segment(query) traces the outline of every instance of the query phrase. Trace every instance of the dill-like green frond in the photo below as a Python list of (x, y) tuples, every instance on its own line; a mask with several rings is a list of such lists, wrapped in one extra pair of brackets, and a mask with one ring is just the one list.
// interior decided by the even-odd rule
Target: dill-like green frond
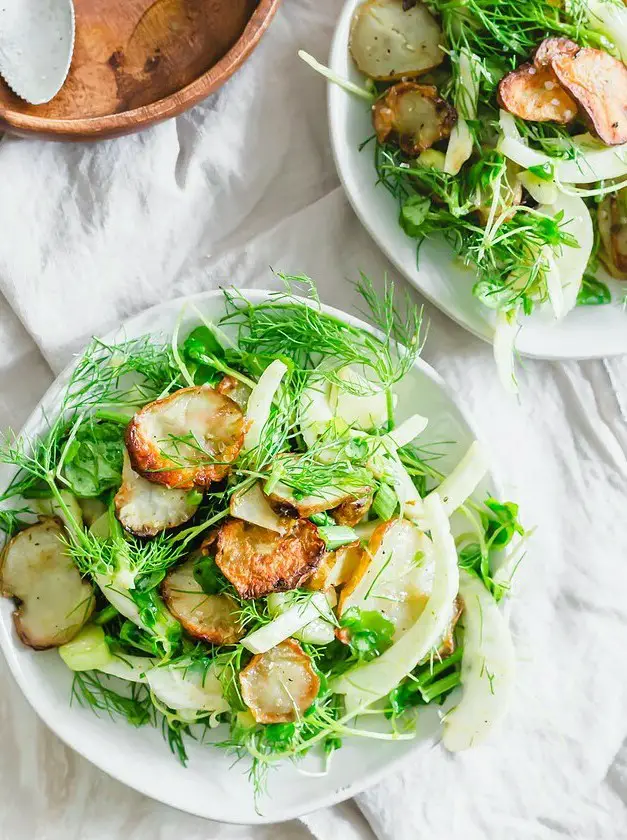
[[(372, 372), (374, 382), (372, 391), (387, 389), (404, 376), (421, 351), (420, 331), (422, 318), (420, 309), (412, 305), (401, 319), (394, 303), (393, 284), (387, 285), (382, 298), (378, 300), (369, 281), (363, 274), (358, 288), (369, 304), (375, 303), (375, 309), (370, 314), (383, 333), (382, 337), (347, 323), (323, 311), (312, 282), (307, 276), (280, 275), (287, 291), (275, 293), (269, 301), (253, 304), (234, 291), (226, 291), (227, 314), (220, 323), (235, 325), (238, 331), (238, 345), (245, 353), (273, 358), (288, 358), (300, 372), (313, 371), (324, 359), (324, 367), (315, 374), (337, 383), (339, 370), (349, 364)], [(312, 304), (305, 305), (293, 297), (299, 291), (310, 299)]]

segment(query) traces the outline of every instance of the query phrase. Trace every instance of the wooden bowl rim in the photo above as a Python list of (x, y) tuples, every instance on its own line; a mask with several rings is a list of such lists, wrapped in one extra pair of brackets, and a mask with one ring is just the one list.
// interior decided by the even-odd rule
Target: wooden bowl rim
[(249, 19), (239, 39), (221, 59), (207, 71), (184, 87), (162, 99), (134, 109), (104, 116), (64, 119), (40, 117), (6, 108), (0, 108), (0, 130), (3, 123), (7, 130), (32, 135), (46, 135), (52, 139), (95, 139), (135, 132), (150, 125), (181, 114), (208, 96), (240, 67), (257, 45), (276, 12), (281, 0), (261, 0)]

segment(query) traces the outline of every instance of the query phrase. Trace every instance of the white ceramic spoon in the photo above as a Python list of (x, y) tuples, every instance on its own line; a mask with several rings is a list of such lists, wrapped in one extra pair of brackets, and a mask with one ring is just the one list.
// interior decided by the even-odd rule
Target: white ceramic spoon
[(21, 98), (34, 105), (46, 103), (55, 97), (67, 78), (73, 53), (75, 36), (75, 17), (73, 0), (0, 0), (0, 73), (12, 90)]

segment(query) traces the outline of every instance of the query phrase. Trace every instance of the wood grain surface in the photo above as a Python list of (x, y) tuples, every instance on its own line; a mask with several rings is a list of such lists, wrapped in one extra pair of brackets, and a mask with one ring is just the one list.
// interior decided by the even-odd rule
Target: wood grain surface
[(249, 55), (267, 26), (281, 0), (74, 0), (76, 9), (76, 44), (70, 73), (64, 87), (50, 103), (34, 107), (22, 101), (0, 80), (0, 127), (16, 133), (36, 134), (53, 139), (92, 139), (129, 133), (182, 112), (218, 88)]

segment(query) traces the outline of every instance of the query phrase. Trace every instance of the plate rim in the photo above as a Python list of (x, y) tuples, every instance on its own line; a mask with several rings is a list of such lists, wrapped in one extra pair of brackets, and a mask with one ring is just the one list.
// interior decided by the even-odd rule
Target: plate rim
[(206, 98), (230, 78), (252, 53), (269, 26), (282, 0), (260, 0), (237, 41), (216, 64), (185, 86), (165, 97), (143, 106), (117, 113), (101, 116), (64, 119), (43, 117), (14, 110), (9, 107), (0, 107), (0, 129), (17, 135), (37, 136), (43, 139), (74, 141), (95, 140), (131, 134), (181, 114)]
[[(345, 167), (341, 162), (341, 153), (345, 146), (341, 139), (341, 132), (338, 103), (340, 97), (350, 95), (337, 85), (327, 81), (327, 116), (329, 125), (330, 145), (337, 173), (345, 194), (356, 216), (378, 248), (408, 282), (428, 301), (448, 318), (465, 330), (486, 343), (493, 345), (493, 333), (488, 329), (482, 332), (479, 328), (466, 322), (455, 313), (446, 308), (438, 299), (419, 282), (420, 269), (416, 271), (415, 275), (409, 272), (402, 261), (395, 256), (394, 250), (385, 237), (370, 222), (363, 211), (357, 192), (352, 185)], [(526, 358), (549, 361), (586, 361), (618, 357), (627, 355), (627, 321), (625, 327), (625, 340), (623, 348), (615, 348), (610, 351), (583, 351), (575, 354), (557, 351), (548, 352), (527, 347), (516, 351), (519, 356)], [(336, 72), (340, 54), (348, 51), (348, 46), (343, 37), (343, 32), (347, 27), (347, 20), (355, 8), (363, 0), (345, 0), (338, 16), (334, 30), (329, 54), (328, 65), (330, 69)]]
[[(34, 691), (31, 681), (22, 668), (18, 655), (18, 646), (11, 633), (12, 622), (0, 621), (0, 649), (24, 697), (41, 720), (63, 743), (101, 771), (122, 784), (154, 800), (194, 816), (236, 825), (269, 825), (296, 819), (347, 800), (369, 788), (413, 758), (421, 751), (429, 751), (439, 744), (439, 738), (417, 738), (406, 752), (391, 758), (381, 767), (348, 785), (334, 788), (327, 793), (316, 797), (304, 810), (297, 805), (277, 810), (277, 814), (269, 817), (257, 813), (254, 819), (238, 820), (237, 816), (211, 813), (211, 798), (206, 801), (207, 807), (190, 808), (177, 803), (176, 795), (164, 796), (151, 791), (147, 773), (145, 784), (143, 777), (125, 776), (123, 763), (116, 759), (113, 752), (109, 753), (99, 750), (94, 755), (80, 738), (70, 723), (55, 721), (54, 706), (44, 698), (48, 695)], [(99, 337), (103, 342), (110, 342), (127, 330), (131, 337), (139, 332), (132, 327), (146, 319), (156, 319), (163, 314), (180, 312), (188, 305), (224, 297), (222, 287), (164, 301), (140, 311)], [(81, 349), (72, 358), (46, 390), (31, 413), (21, 426), (19, 436), (31, 425), (42, 424), (41, 411), (46, 402), (56, 399), (81, 357)], [(452, 389), (435, 369), (420, 357), (412, 365), (436, 385), (456, 408), (470, 434), (479, 439), (475, 425), (465, 408), (459, 404)], [(376, 331), (372, 326), (359, 317), (322, 302), (323, 310), (344, 321)], [(242, 288), (237, 291), (250, 300), (265, 300), (277, 290), (250, 288)], [(493, 490), (502, 496), (502, 486), (498, 472), (491, 462), (487, 477)], [(305, 305), (315, 305), (312, 300), (295, 295)], [(1, 473), (12, 472), (11, 466), (3, 466)], [(123, 721), (113, 722), (123, 726)]]

